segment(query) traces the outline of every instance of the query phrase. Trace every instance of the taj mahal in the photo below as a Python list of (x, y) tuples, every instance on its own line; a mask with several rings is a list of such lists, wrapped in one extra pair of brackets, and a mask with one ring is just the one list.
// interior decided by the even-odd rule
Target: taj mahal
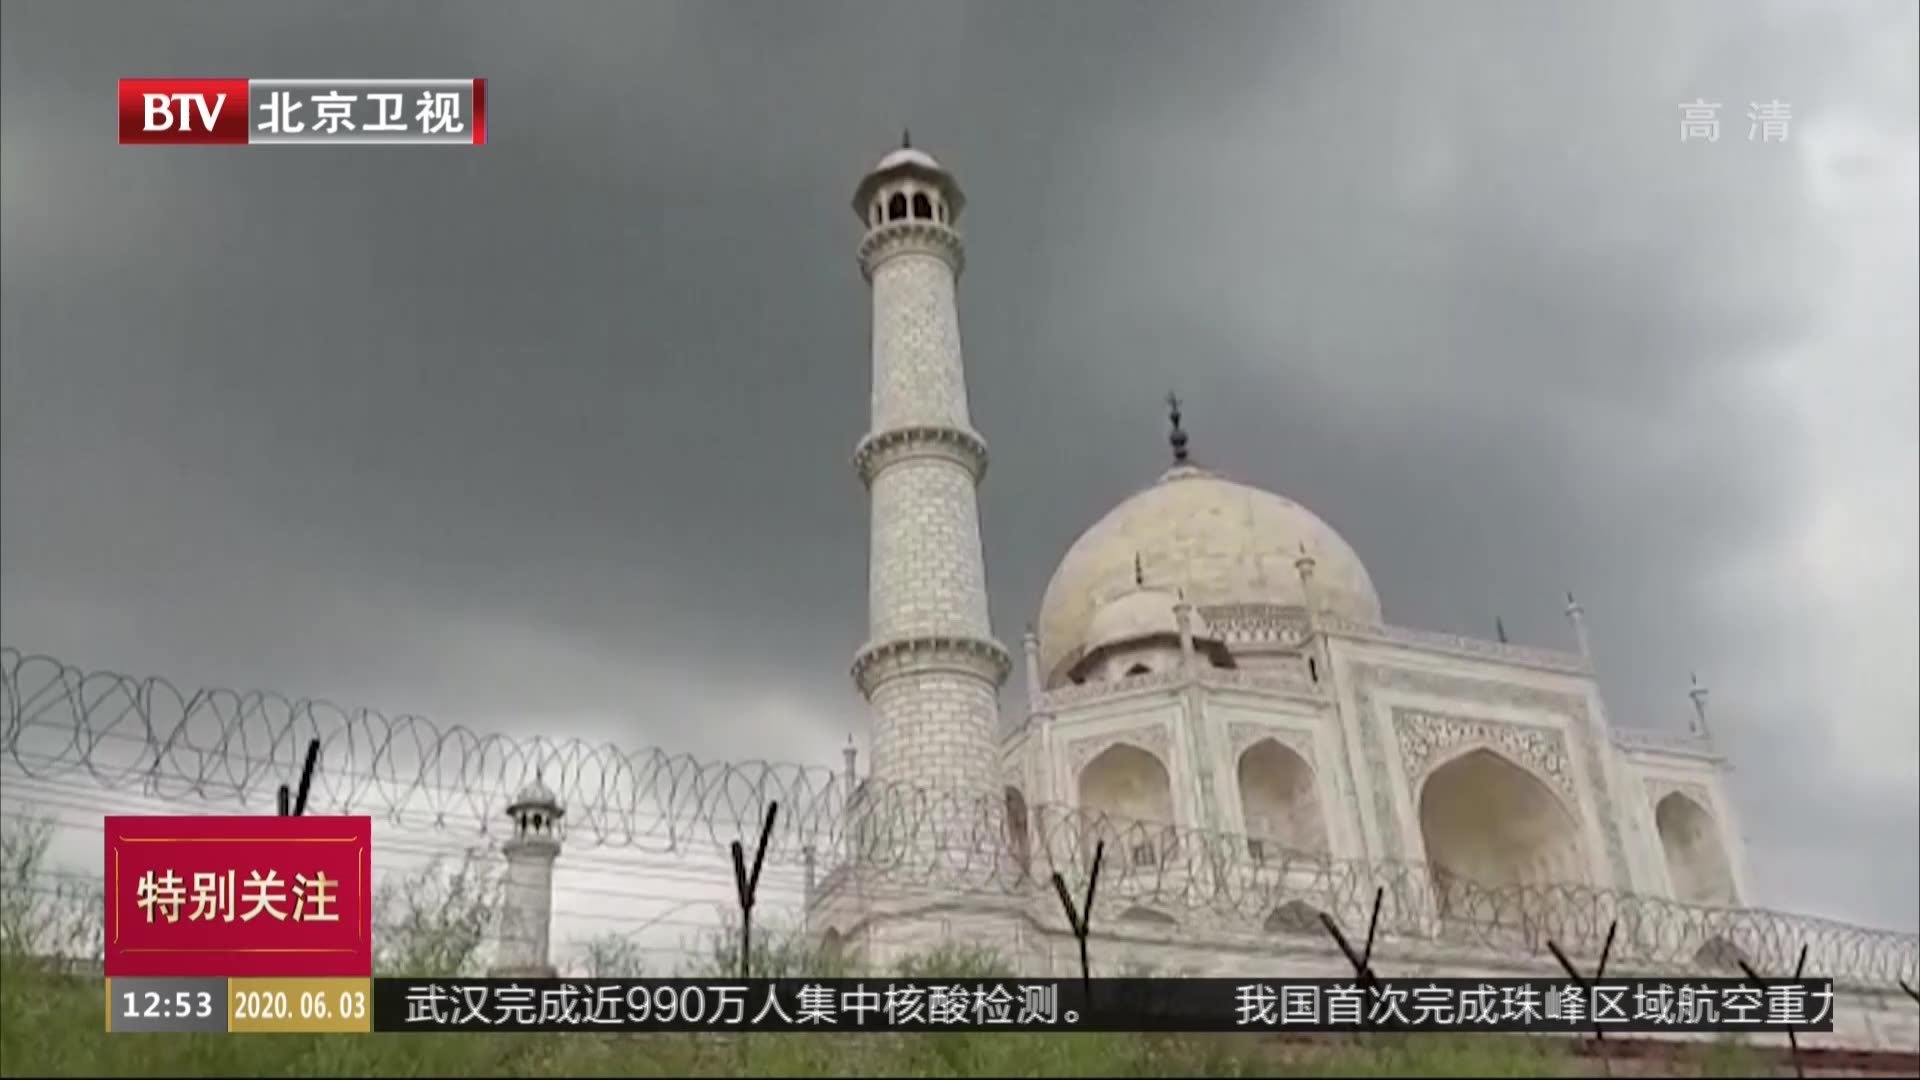
[[(871, 762), (862, 793), (916, 805), (913, 833), (940, 859), (969, 872), (901, 879), (898, 811), (874, 811), (875, 826), (813, 890), (808, 921), (832, 946), (878, 956), (947, 941), (983, 941), (1040, 973), (1075, 970), (1075, 942), (1044, 868), (1067, 866), (1076, 891), (1087, 872), (1088, 840), (1104, 842), (1099, 923), (1109, 971), (1133, 962), (1169, 973), (1223, 974), (1288, 967), (1340, 975), (1346, 963), (1311, 917), (1331, 909), (1360, 930), (1372, 895), (1391, 894), (1399, 919), (1385, 951), (1405, 970), (1558, 970), (1543, 952), (1521, 963), (1497, 936), (1503, 919), (1524, 936), (1527, 915), (1496, 899), (1573, 891), (1689, 910), (1739, 911), (1747, 901), (1740, 826), (1709, 731), (1708, 690), (1692, 685), (1687, 731), (1640, 731), (1609, 716), (1591, 663), (1581, 604), (1566, 596), (1571, 650), (1555, 651), (1394, 626), (1355, 548), (1305, 506), (1232, 479), (1233, 466), (1192, 453), (1174, 400), (1168, 467), (1086, 529), (1062, 556), (1017, 651), (992, 636), (976, 494), (988, 467), (987, 442), (970, 421), (957, 300), (965, 198), (954, 174), (929, 154), (906, 144), (883, 157), (855, 188), (859, 265), (871, 292), (871, 423), (853, 458), (870, 498), (869, 631), (851, 672), (871, 711)], [(1752, 948), (1699, 922), (1687, 960), (1724, 971)], [(1018, 667), (1025, 705), (1002, 712), (1000, 690)], [(1456, 918), (1481, 925), (1456, 943), (1446, 929)], [(1195, 894), (1197, 879), (1208, 878), (1227, 903)]]
[[(1234, 462), (1210, 460), (1190, 441), (1173, 398), (1167, 463), (1066, 548), (1017, 649), (993, 636), (976, 493), (988, 470), (988, 443), (970, 419), (957, 299), (965, 197), (952, 171), (905, 140), (857, 182), (858, 264), (872, 295), (870, 426), (852, 457), (870, 501), (869, 627), (850, 669), (872, 725), (864, 776), (847, 753), (845, 805), (832, 849), (809, 854), (805, 925), (824, 950), (877, 962), (943, 945), (985, 945), (1032, 975), (1078, 975), (1080, 945), (1059, 893), (1081, 896), (1098, 866), (1098, 891), (1086, 925), (1094, 974), (1347, 976), (1353, 969), (1324, 926), (1330, 919), (1358, 941), (1377, 912), (1382, 975), (1560, 975), (1549, 945), (1590, 965), (1608, 948), (1616, 973), (1787, 975), (1805, 946), (1808, 975), (1832, 975), (1843, 997), (1833, 1034), (1808, 1041), (1911, 1050), (1920, 1040), (1912, 1003), (1896, 986), (1916, 965), (1915, 939), (1749, 908), (1740, 823), (1710, 731), (1707, 688), (1675, 687), (1686, 730), (1650, 730), (1609, 714), (1593, 669), (1582, 605), (1565, 596), (1569, 649), (1552, 650), (1394, 625), (1357, 550), (1306, 506), (1233, 479)], [(543, 923), (554, 843), (523, 835), (515, 872)], [(544, 789), (521, 797), (517, 817), (560, 812)]]
[[(858, 186), (854, 206), (866, 228), (858, 253), (872, 293), (872, 424), (855, 457), (871, 499), (869, 642), (854, 661), (854, 678), (872, 707), (872, 778), (939, 789), (1002, 792), (1016, 821), (1028, 800), (1245, 836), (1249, 861), (1291, 853), (1426, 862), (1439, 877), (1484, 883), (1574, 883), (1645, 892), (1693, 903), (1736, 905), (1742, 896), (1739, 831), (1707, 731), (1707, 691), (1695, 687), (1694, 729), (1684, 736), (1640, 737), (1610, 725), (1586, 652), (1582, 609), (1569, 595), (1566, 612), (1580, 650), (1561, 653), (1393, 627), (1360, 557), (1334, 529), (1297, 502), (1233, 480), (1230, 466), (1190, 455), (1175, 401), (1170, 466), (1088, 528), (1059, 561), (1021, 650), (1027, 708), (1004, 717), (996, 703), (1013, 661), (991, 633), (975, 491), (987, 467), (987, 444), (970, 422), (955, 290), (965, 257), (957, 225), (965, 200), (954, 176), (923, 150), (890, 152)], [(1161, 857), (1146, 843), (1112, 857), (1147, 866)]]

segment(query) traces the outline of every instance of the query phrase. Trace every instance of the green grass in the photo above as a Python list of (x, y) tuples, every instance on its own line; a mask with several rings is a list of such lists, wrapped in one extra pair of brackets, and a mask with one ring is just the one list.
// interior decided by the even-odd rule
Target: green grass
[[(0, 1075), (393, 1076), (851, 1076), (1573, 1076), (1597, 1074), (1594, 1064), (1578, 1062), (1556, 1041), (1515, 1036), (1453, 1035), (1350, 1037), (1284, 1041), (1258, 1035), (952, 1033), (807, 1035), (409, 1034), (312, 1035), (106, 1034), (101, 980), (44, 974), (9, 963), (0, 967)], [(1714, 1047), (1686, 1073), (1749, 1076), (1755, 1063), (1736, 1047)], [(916, 966), (946, 974), (952, 965), (929, 958)], [(972, 956), (943, 958), (970, 967), (987, 963)]]

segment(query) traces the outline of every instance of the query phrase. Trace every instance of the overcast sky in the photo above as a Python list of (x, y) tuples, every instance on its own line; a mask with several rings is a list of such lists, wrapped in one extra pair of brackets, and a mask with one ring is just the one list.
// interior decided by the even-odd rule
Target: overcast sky
[[(1920, 920), (1920, 612), (1916, 606), (1916, 9), (1912, 3), (1718, 4), (105, 4), (9, 0), (4, 9), (0, 385), (0, 638), (86, 666), (328, 698), (517, 733), (559, 732), (711, 755), (834, 762), (865, 716), (845, 669), (865, 630), (866, 500), (847, 460), (867, 421), (868, 300), (854, 261), (853, 184), (904, 127), (955, 171), (969, 196), (961, 318), (975, 421), (994, 449), (982, 503), (995, 630), (1013, 644), (1075, 535), (1166, 463), (1162, 394), (1181, 391), (1197, 458), (1309, 505), (1358, 549), (1394, 623), (1567, 646), (1564, 591), (1581, 595), (1615, 725), (1681, 728), (1690, 669), (1711, 686), (1760, 902), (1912, 930)], [(490, 143), (482, 148), (120, 148), (114, 138), (115, 80), (156, 76), (487, 77)], [(1724, 101), (1718, 143), (1681, 143), (1679, 102)], [(1788, 142), (1748, 141), (1750, 102), (1790, 106)]]

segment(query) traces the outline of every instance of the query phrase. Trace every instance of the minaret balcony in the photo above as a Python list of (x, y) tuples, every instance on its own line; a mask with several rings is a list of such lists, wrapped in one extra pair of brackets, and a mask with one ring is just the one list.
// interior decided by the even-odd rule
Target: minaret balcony
[(912, 425), (873, 433), (862, 439), (855, 449), (853, 461), (863, 484), (870, 487), (874, 478), (883, 468), (898, 461), (928, 457), (951, 461), (969, 470), (976, 485), (983, 479), (988, 463), (988, 451), (984, 439), (969, 429), (948, 425)]
[(958, 635), (916, 635), (868, 644), (857, 654), (851, 670), (852, 677), (863, 694), (871, 695), (873, 687), (885, 679), (937, 670), (955, 671), (988, 680), (997, 687), (1004, 682), (1011, 668), (1011, 657), (1004, 647), (989, 638)]
[(965, 263), (964, 243), (960, 233), (952, 226), (932, 221), (904, 220), (888, 222), (872, 227), (864, 234), (858, 249), (858, 258), (864, 275), (870, 279), (879, 266), (893, 257), (910, 254), (932, 255), (947, 262), (956, 276), (963, 272)]

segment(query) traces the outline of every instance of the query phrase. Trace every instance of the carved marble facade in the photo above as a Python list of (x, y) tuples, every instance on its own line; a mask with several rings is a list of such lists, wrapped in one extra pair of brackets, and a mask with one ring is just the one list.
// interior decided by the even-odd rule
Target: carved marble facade
[(1556, 729), (1522, 724), (1499, 723), (1404, 709), (1392, 710), (1403, 770), (1408, 782), (1416, 791), (1432, 770), (1467, 749), (1486, 748), (1513, 761), (1552, 785), (1570, 806), (1578, 802), (1563, 739)]
[(1260, 613), (1243, 604), (1229, 613), (1212, 608), (1202, 624), (1214, 633), (1258, 638), (1261, 649), (1282, 640), (1318, 661), (1309, 676), (1219, 668), (1195, 659), (1190, 666), (1114, 680), (1037, 688), (1002, 749), (1007, 774), (1022, 778), (1021, 798), (1036, 802), (1030, 788), (1044, 786), (1052, 801), (1072, 804), (1088, 764), (1110, 747), (1124, 743), (1155, 755), (1168, 774), (1174, 826), (1235, 832), (1246, 827), (1238, 765), (1252, 746), (1271, 739), (1308, 767), (1330, 854), (1342, 858), (1426, 864), (1422, 796), (1430, 778), (1475, 751), (1493, 755), (1539, 785), (1574, 823), (1566, 843), (1582, 852), (1578, 881), (1600, 887), (1671, 896), (1668, 862), (1654, 810), (1666, 793), (1682, 792), (1714, 823), (1737, 892), (1743, 894), (1739, 846), (1717, 781), (1722, 765), (1694, 745), (1665, 749), (1652, 740), (1617, 740), (1611, 735), (1593, 676), (1579, 657), (1491, 642), (1464, 647), (1456, 636), (1403, 633), (1393, 628), (1329, 620), (1294, 638), (1280, 630), (1307, 624), (1304, 611)]

